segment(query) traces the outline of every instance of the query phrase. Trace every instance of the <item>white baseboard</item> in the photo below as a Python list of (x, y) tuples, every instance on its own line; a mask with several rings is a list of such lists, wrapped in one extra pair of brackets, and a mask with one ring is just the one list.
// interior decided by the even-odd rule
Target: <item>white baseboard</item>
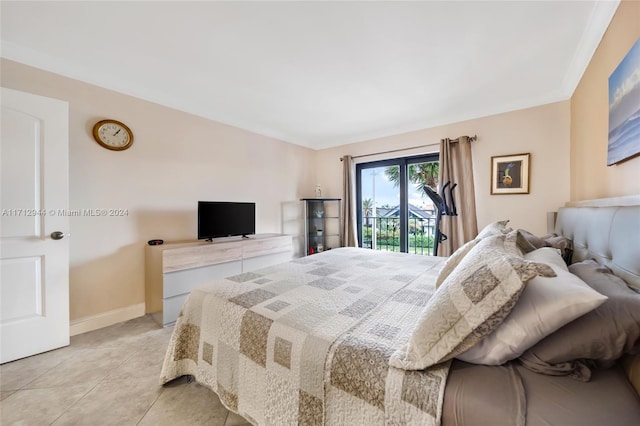
[(72, 336), (95, 330), (132, 319), (145, 315), (145, 303), (139, 303), (141, 304), (132, 305), (114, 310), (73, 320), (70, 323), (70, 335)]

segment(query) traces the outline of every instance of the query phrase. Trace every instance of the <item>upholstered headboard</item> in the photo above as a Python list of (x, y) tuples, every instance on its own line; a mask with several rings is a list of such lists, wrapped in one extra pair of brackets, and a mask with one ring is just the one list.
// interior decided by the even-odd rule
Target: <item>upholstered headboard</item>
[(559, 209), (556, 224), (556, 233), (567, 237), (573, 240), (573, 262), (591, 258), (608, 267), (617, 275), (623, 279), (632, 287), (640, 291), (640, 205), (632, 206), (578, 207), (566, 207)]
[[(586, 259), (594, 259), (599, 263), (607, 266), (618, 276), (622, 278), (632, 287), (640, 292), (640, 203), (637, 202), (639, 197), (630, 197), (625, 200), (628, 205), (618, 206), (604, 200), (596, 200), (592, 203), (586, 201), (579, 206), (566, 207), (559, 209), (556, 224), (555, 233), (573, 239), (573, 263)], [(629, 379), (640, 396), (640, 355), (626, 355), (622, 362)], [(594, 207), (593, 204), (605, 204), (601, 207)]]

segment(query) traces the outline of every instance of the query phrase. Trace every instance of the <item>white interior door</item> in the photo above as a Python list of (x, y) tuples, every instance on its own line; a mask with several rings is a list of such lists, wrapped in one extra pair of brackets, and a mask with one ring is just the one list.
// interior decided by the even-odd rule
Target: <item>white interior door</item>
[(64, 213), (68, 208), (68, 103), (1, 87), (0, 191), (0, 359), (2, 363), (61, 347), (69, 344), (69, 218)]

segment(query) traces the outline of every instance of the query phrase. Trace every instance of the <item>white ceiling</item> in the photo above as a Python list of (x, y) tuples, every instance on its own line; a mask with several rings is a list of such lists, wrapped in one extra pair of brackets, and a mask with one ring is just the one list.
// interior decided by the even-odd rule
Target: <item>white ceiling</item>
[(1, 2), (1, 32), (3, 57), (296, 144), (318, 149), (569, 99), (618, 6), (618, 1), (586, 1), (310, 2)]

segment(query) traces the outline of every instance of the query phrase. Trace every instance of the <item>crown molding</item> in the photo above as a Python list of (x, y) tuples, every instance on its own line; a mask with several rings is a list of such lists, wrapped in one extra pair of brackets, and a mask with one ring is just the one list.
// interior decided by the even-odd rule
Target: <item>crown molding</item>
[(612, 0), (608, 1), (597, 1), (595, 2), (586, 27), (563, 80), (563, 91), (566, 98), (570, 98), (573, 94), (602, 39), (620, 3), (620, 0)]

